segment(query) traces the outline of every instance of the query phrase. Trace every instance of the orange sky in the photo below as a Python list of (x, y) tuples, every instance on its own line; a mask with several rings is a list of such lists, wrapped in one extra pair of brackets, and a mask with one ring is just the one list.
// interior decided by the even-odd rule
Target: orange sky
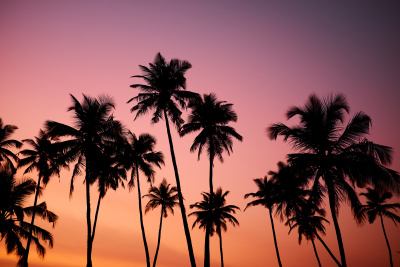
[[(393, 169), (400, 171), (400, 94), (400, 33), (400, 5), (394, 2), (332, 3), (319, 4), (306, 1), (267, 3), (263, 1), (150, 1), (23, 1), (3, 0), (0, 4), (0, 89), (0, 116), (5, 123), (19, 126), (14, 139), (33, 138), (48, 119), (70, 124), (73, 116), (65, 110), (71, 105), (69, 93), (82, 100), (82, 93), (95, 97), (103, 93), (112, 96), (116, 103), (115, 117), (125, 123), (129, 129), (137, 134), (148, 132), (157, 137), (157, 149), (165, 153), (166, 166), (156, 175), (156, 185), (165, 177), (170, 183), (175, 184), (164, 123), (150, 125), (149, 115), (134, 121), (126, 101), (137, 94), (129, 85), (138, 81), (129, 77), (140, 73), (138, 64), (147, 65), (159, 51), (168, 59), (177, 58), (188, 60), (194, 67), (187, 72), (188, 89), (202, 94), (214, 92), (219, 99), (232, 103), (239, 121), (232, 125), (244, 138), (242, 143), (234, 142), (233, 155), (224, 155), (225, 163), (215, 163), (214, 186), (231, 191), (227, 200), (243, 209), (247, 203), (243, 198), (244, 194), (257, 190), (252, 179), (262, 177), (290, 152), (290, 146), (280, 139), (270, 142), (265, 133), (266, 127), (275, 122), (286, 122), (284, 114), (291, 105), (302, 106), (309, 95), (314, 92), (320, 96), (340, 92), (346, 94), (352, 113), (362, 110), (372, 117), (373, 127), (369, 139), (394, 148)], [(102, 203), (93, 251), (93, 262), (96, 267), (145, 266), (145, 258), (138, 217), (137, 192), (121, 189), (109, 191)], [(55, 247), (48, 250), (44, 261), (37, 258), (35, 252), (30, 255), (31, 266), (57, 266), (64, 267), (85, 266), (86, 235), (84, 186), (82, 177), (77, 178), (73, 198), (68, 198), (70, 173), (66, 170), (60, 179), (54, 177), (47, 187), (42, 198), (61, 219), (53, 230)], [(256, 207), (236, 214), (241, 226), (229, 228), (223, 236), (225, 263), (226, 267), (257, 266), (278, 266), (267, 210)], [(357, 226), (346, 203), (342, 204), (339, 219), (349, 266), (389, 266), (389, 261), (380, 224)], [(202, 199), (200, 193), (208, 189), (208, 161), (205, 155), (197, 162), (197, 154), (188, 152), (194, 135), (181, 138), (174, 132), (173, 137), (186, 206)], [(161, 245), (157, 263), (159, 267), (190, 266), (179, 208), (174, 215), (164, 219)], [(295, 231), (288, 237), (288, 228), (276, 217), (275, 224), (282, 263), (285, 267), (318, 266), (310, 243), (304, 241), (299, 247)], [(155, 253), (160, 209), (147, 213), (144, 219), (151, 257)], [(395, 266), (400, 264), (400, 234), (393, 222), (385, 220)], [(198, 267), (203, 264), (204, 231), (194, 228), (191, 232)], [(0, 242), (0, 266), (14, 266), (17, 258), (5, 253), (4, 242)], [(326, 243), (339, 258), (333, 225), (327, 225)], [(219, 266), (218, 239), (214, 236), (211, 240), (211, 266)], [(317, 247), (323, 266), (336, 266), (318, 242)], [(96, 187), (92, 191), (92, 203), (97, 202)], [(142, 182), (142, 192), (147, 192), (148, 184)], [(191, 227), (194, 218), (188, 218)], [(29, 177), (37, 178), (33, 172)]]

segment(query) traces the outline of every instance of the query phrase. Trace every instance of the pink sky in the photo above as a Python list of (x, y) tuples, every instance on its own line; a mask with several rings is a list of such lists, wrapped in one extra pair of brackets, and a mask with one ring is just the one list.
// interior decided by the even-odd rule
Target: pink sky
[[(243, 142), (234, 142), (234, 154), (224, 156), (225, 164), (215, 163), (214, 185), (230, 191), (227, 201), (244, 209), (247, 202), (243, 198), (244, 194), (255, 191), (256, 187), (252, 179), (262, 177), (290, 152), (290, 146), (280, 139), (270, 142), (265, 133), (265, 128), (273, 122), (296, 123), (284, 119), (285, 111), (292, 105), (302, 106), (311, 92), (323, 96), (330, 93), (345, 93), (351, 108), (351, 115), (361, 110), (371, 116), (373, 125), (369, 139), (394, 148), (393, 169), (400, 171), (400, 74), (400, 17), (400, 5), (394, 1), (353, 3), (317, 3), (313, 1), (272, 2), (260, 1), (48, 1), (21, 1), (3, 0), (0, 4), (0, 86), (2, 94), (0, 101), (0, 116), (6, 124), (13, 124), (19, 127), (13, 138), (20, 140), (34, 137), (47, 119), (70, 124), (73, 116), (65, 110), (71, 105), (69, 93), (81, 100), (83, 93), (95, 97), (101, 94), (111, 95), (116, 103), (115, 116), (137, 134), (148, 132), (157, 137), (157, 149), (163, 151), (166, 157), (166, 166), (156, 175), (156, 185), (165, 177), (171, 184), (175, 184), (164, 123), (150, 125), (150, 115), (134, 121), (127, 100), (139, 93), (128, 85), (141, 81), (129, 77), (140, 73), (138, 65), (147, 65), (159, 51), (167, 58), (187, 59), (194, 67), (187, 72), (188, 89), (202, 94), (214, 92), (219, 99), (232, 103), (239, 119), (233, 126), (244, 138)], [(109, 191), (102, 204), (93, 250), (93, 262), (96, 267), (145, 266), (145, 256), (140, 231), (136, 192), (121, 188), (116, 191)], [(48, 251), (43, 262), (33, 252), (30, 256), (31, 266), (58, 266), (62, 267), (85, 266), (86, 233), (83, 177), (77, 179), (73, 199), (68, 198), (70, 172), (65, 171), (60, 179), (54, 177), (47, 187), (42, 198), (61, 219), (53, 230), (55, 246)], [(227, 267), (256, 266), (278, 266), (267, 209), (256, 207), (236, 214), (241, 226), (229, 228), (223, 236), (225, 263)], [(339, 219), (349, 266), (389, 266), (389, 261), (380, 224), (357, 226), (346, 203), (342, 204)], [(205, 155), (197, 162), (197, 154), (188, 152), (194, 135), (181, 138), (174, 132), (173, 136), (186, 206), (202, 199), (200, 193), (208, 189), (208, 162)], [(160, 252), (157, 263), (159, 267), (190, 266), (179, 208), (164, 221)], [(304, 241), (299, 247), (296, 232), (288, 236), (288, 228), (276, 218), (275, 223), (283, 266), (318, 266), (310, 243)], [(144, 219), (151, 257), (155, 253), (160, 209), (147, 214)], [(385, 220), (393, 254), (394, 265), (400, 265), (400, 233), (391, 221)], [(191, 231), (197, 264), (201, 266), (203, 262), (204, 232), (196, 228)], [(15, 266), (16, 257), (6, 254), (3, 240), (0, 244), (0, 266)], [(214, 236), (211, 240), (211, 266), (219, 266), (218, 239)], [(332, 223), (327, 227), (326, 243), (339, 256)], [(316, 243), (323, 266), (336, 266), (321, 245)], [(147, 192), (149, 185), (142, 182), (142, 192)], [(92, 202), (98, 200), (93, 187)], [(194, 218), (188, 218), (191, 227)], [(37, 178), (33, 172), (29, 177)]]

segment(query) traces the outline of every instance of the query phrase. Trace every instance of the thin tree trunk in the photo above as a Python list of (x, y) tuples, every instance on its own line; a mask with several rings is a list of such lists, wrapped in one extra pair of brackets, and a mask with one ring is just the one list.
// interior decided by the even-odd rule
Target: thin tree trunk
[(205, 241), (204, 261), (204, 267), (210, 267), (210, 250), (209, 243), (210, 231), (210, 227), (208, 226), (206, 226)]
[(213, 139), (209, 138), (210, 142), (210, 151), (209, 162), (210, 160), (209, 179), (210, 195), (210, 199), (212, 203), (212, 201), (214, 192), (213, 187), (213, 167), (214, 153), (212, 140)]
[(194, 256), (190, 233), (187, 221), (185, 207), (184, 208), (183, 198), (181, 190), (180, 181), (174, 151), (171, 134), (167, 115), (166, 111), (164, 109), (164, 116), (166, 124), (169, 143), (172, 161), (173, 163), (174, 170), (176, 181), (179, 202), (184, 228), (186, 238), (188, 249), (191, 265), (192, 267), (196, 267), (196, 264)]
[(138, 198), (139, 208), (140, 218), (140, 222), (142, 235), (145, 251), (146, 257), (146, 261), (147, 267), (150, 267), (150, 260), (148, 247), (146, 238), (145, 234), (145, 230), (143, 220), (143, 216), (141, 200), (140, 182), (139, 181), (139, 173), (137, 164), (135, 164), (136, 166), (136, 176), (137, 180)]
[(312, 237), (311, 240), (315, 254), (318, 262), (319, 267), (322, 267), (321, 264), (318, 254), (316, 248), (314, 241), (314, 240)]
[(25, 252), (24, 265), (24, 267), (28, 267), (28, 259), (30, 247), (31, 239), (33, 232), (33, 228), (36, 210), (37, 203), (40, 186), (41, 180), (41, 176), (42, 176), (39, 172), (38, 182), (36, 187), (34, 203), (32, 217), (30, 226), (28, 239)]
[(331, 181), (327, 183), (328, 190), (328, 194), (330, 210), (331, 210), (332, 219), (334, 223), (336, 233), (341, 259), (341, 266), (343, 267), (347, 267), (346, 259), (345, 256), (345, 252), (344, 248), (341, 234), (336, 214), (335, 210), (335, 206), (334, 195), (332, 186)]
[(101, 201), (101, 193), (99, 193), (99, 196), (96, 210), (94, 222), (92, 234), (91, 238), (92, 248), (93, 246), (93, 239), (94, 241), (95, 232), (97, 224), (97, 220), (99, 212), (99, 209)]
[(383, 218), (381, 214), (380, 213), (380, 217), (383, 231), (386, 242), (388, 249), (390, 262), (390, 266), (393, 267), (393, 263), (391, 250), (388, 239), (386, 233), (383, 221)]
[(157, 246), (154, 259), (153, 263), (153, 267), (157, 266), (156, 265), (156, 263), (158, 255), (160, 245), (161, 235), (162, 226), (163, 214), (163, 209), (162, 207), (161, 212), (160, 221), (158, 237)]
[(273, 234), (274, 241), (276, 252), (277, 257), (279, 266), (282, 267), (282, 266), (279, 254), (277, 242), (275, 231), (273, 220), (272, 212), (270, 208), (269, 210), (268, 208), (269, 212), (271, 223)]
[(333, 254), (326, 244), (318, 234), (317, 232), (314, 232), (317, 238), (325, 248), (329, 254), (339, 267), (341, 267), (341, 266), (340, 262), (337, 259)]
[[(87, 267), (92, 267), (92, 261), (91, 257), (92, 249), (92, 242), (91, 237), (92, 239), (91, 232), (91, 214), (90, 195), (90, 181), (89, 162), (86, 166), (85, 182), (86, 192), (86, 198), (87, 212), (86, 216), (87, 222)], [(89, 161), (86, 158), (87, 162)]]
[(222, 267), (224, 267), (223, 253), (222, 240), (222, 233), (220, 227), (219, 229), (219, 236), (220, 250), (221, 266)]

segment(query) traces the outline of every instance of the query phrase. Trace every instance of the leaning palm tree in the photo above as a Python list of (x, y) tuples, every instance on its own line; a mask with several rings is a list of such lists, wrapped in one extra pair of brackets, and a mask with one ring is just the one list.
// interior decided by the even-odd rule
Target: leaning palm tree
[(11, 151), (8, 149), (11, 147), (20, 148), (22, 144), (22, 143), (16, 140), (10, 139), (9, 140), (10, 137), (18, 127), (13, 125), (3, 125), (3, 122), (1, 117), (0, 120), (0, 166), (4, 165), (3, 161), (10, 166), (13, 172), (17, 171), (13, 164), (13, 161), (18, 163), (19, 159), (17, 155), (16, 155)]
[(155, 138), (149, 134), (141, 134), (138, 138), (136, 135), (129, 131), (127, 139), (127, 143), (124, 156), (125, 159), (132, 168), (131, 175), (131, 179), (129, 183), (129, 188), (132, 188), (134, 185), (134, 179), (136, 176), (136, 185), (138, 192), (138, 201), (139, 209), (140, 221), (142, 236), (143, 241), (145, 250), (147, 267), (150, 267), (150, 259), (146, 237), (143, 219), (142, 206), (141, 199), (142, 199), (140, 187), (139, 170), (143, 172), (147, 177), (149, 182), (153, 181), (155, 172), (152, 165), (156, 165), (157, 167), (161, 168), (161, 164), (164, 164), (163, 157), (163, 153), (154, 151), (154, 146), (156, 142)]
[(153, 267), (155, 267), (158, 255), (160, 245), (162, 224), (163, 218), (167, 218), (169, 210), (173, 214), (175, 214), (173, 210), (174, 206), (178, 205), (178, 201), (177, 189), (175, 186), (171, 187), (167, 182), (165, 177), (161, 183), (160, 183), (159, 187), (151, 187), (148, 194), (147, 194), (142, 197), (149, 197), (150, 199), (146, 205), (145, 209), (145, 213), (158, 207), (161, 206), (161, 211), (159, 229), (157, 245), (153, 263)]
[(247, 204), (245, 210), (249, 207), (254, 206), (263, 206), (268, 209), (270, 218), (273, 235), (277, 258), (279, 266), (282, 267), (281, 259), (280, 259), (275, 230), (273, 219), (272, 211), (277, 202), (277, 194), (279, 193), (276, 188), (273, 180), (268, 180), (267, 175), (263, 179), (261, 178), (253, 179), (259, 189), (254, 193), (249, 193), (244, 196), (245, 198), (252, 197), (256, 199)]
[(329, 205), (336, 233), (341, 259), (341, 263), (343, 267), (347, 266), (342, 238), (337, 218), (341, 201), (345, 198), (349, 200), (353, 210), (361, 205), (354, 187), (363, 187), (369, 184), (379, 188), (387, 187), (397, 192), (400, 190), (400, 177), (398, 173), (386, 167), (391, 163), (392, 148), (385, 146), (379, 145), (362, 138), (368, 133), (371, 122), (370, 117), (361, 111), (357, 113), (344, 125), (345, 114), (350, 111), (345, 97), (341, 93), (321, 100), (315, 95), (311, 95), (303, 108), (294, 106), (289, 109), (286, 115), (288, 119), (299, 115), (300, 121), (299, 125), (289, 127), (282, 123), (273, 124), (267, 128), (270, 139), (275, 139), (280, 135), (284, 137), (284, 141), (289, 141), (299, 153), (288, 154), (288, 162), (292, 165), (312, 172), (309, 177), (312, 182), (312, 188), (314, 192), (323, 187), (328, 196)]
[(231, 223), (234, 227), (239, 224), (238, 220), (231, 213), (236, 214), (236, 210), (240, 210), (240, 208), (234, 205), (226, 205), (226, 197), (230, 191), (223, 192), (221, 188), (218, 188), (215, 193), (213, 197), (213, 201), (215, 206), (214, 213), (214, 218), (216, 226), (216, 231), (219, 237), (220, 253), (221, 263), (221, 267), (224, 267), (223, 251), (222, 242), (222, 229), (225, 233), (227, 230), (227, 221)]
[(392, 193), (371, 188), (367, 188), (367, 192), (359, 194), (367, 197), (367, 204), (362, 206), (357, 215), (359, 222), (362, 222), (367, 216), (369, 223), (373, 224), (378, 215), (379, 216), (381, 223), (389, 254), (389, 258), (391, 267), (393, 267), (393, 263), (391, 250), (387, 236), (383, 221), (383, 216), (392, 219), (395, 224), (400, 221), (400, 216), (399, 216), (390, 210), (397, 211), (400, 207), (400, 203), (387, 204), (386, 201), (393, 197)]
[(184, 61), (177, 59), (173, 59), (168, 63), (160, 53), (157, 53), (153, 63), (149, 63), (149, 67), (139, 65), (144, 75), (136, 75), (131, 77), (143, 78), (146, 84), (134, 84), (130, 86), (133, 88), (140, 88), (143, 92), (132, 98), (127, 102), (135, 101), (139, 102), (131, 108), (131, 112), (137, 111), (135, 119), (142, 115), (146, 114), (150, 110), (155, 110), (151, 119), (152, 123), (157, 123), (161, 119), (165, 120), (171, 155), (175, 175), (182, 218), (188, 249), (191, 265), (192, 267), (196, 266), (190, 233), (187, 221), (178, 171), (169, 124), (169, 119), (171, 119), (172, 123), (179, 128), (183, 121), (179, 107), (185, 109), (188, 101), (201, 97), (197, 94), (186, 90), (186, 79), (184, 75), (191, 65), (188, 61)]
[(92, 235), (91, 214), (90, 187), (99, 177), (101, 168), (97, 168), (97, 159), (107, 146), (113, 146), (113, 142), (121, 137), (122, 127), (121, 123), (113, 118), (112, 112), (114, 108), (113, 101), (107, 97), (92, 98), (85, 95), (82, 104), (72, 94), (71, 96), (73, 103), (67, 111), (74, 111), (75, 123), (75, 127), (73, 127), (53, 121), (47, 121), (46, 126), (49, 136), (53, 138), (62, 137), (70, 137), (62, 143), (68, 147), (63, 158), (67, 162), (75, 162), (71, 180), (70, 195), (72, 195), (74, 187), (73, 183), (76, 176), (82, 173), (82, 168), (85, 167), (86, 208), (87, 236), (87, 267), (92, 267), (92, 261), (91, 257), (92, 251)]
[(40, 130), (39, 135), (33, 139), (22, 140), (31, 146), (31, 149), (25, 149), (19, 152), (24, 158), (20, 159), (19, 163), (19, 167), (27, 166), (23, 174), (36, 170), (38, 174), (38, 179), (36, 187), (33, 208), (34, 207), (31, 220), (31, 227), (26, 247), (25, 266), (28, 266), (28, 260), (33, 227), (35, 219), (35, 212), (40, 189), (42, 182), (45, 187), (53, 175), (59, 176), (61, 167), (65, 167), (67, 166), (59, 161), (62, 150), (62, 148), (52, 143), (49, 136), (42, 130)]
[(18, 183), (14, 171), (8, 164), (3, 164), (0, 168), (0, 241), (4, 240), (7, 254), (14, 253), (20, 258), (16, 266), (20, 267), (24, 266), (24, 257), (26, 254), (26, 248), (24, 248), (24, 243), (26, 239), (31, 238), (36, 247), (37, 252), (41, 258), (45, 256), (46, 248), (40, 243), (41, 239), (51, 247), (53, 247), (53, 237), (48, 231), (42, 228), (24, 221), (25, 215), (32, 216), (33, 212), (42, 218), (54, 224), (58, 218), (54, 213), (48, 210), (45, 201), (35, 207), (24, 207), (24, 201), (35, 192), (36, 182), (32, 179), (25, 179)]
[(209, 183), (211, 196), (214, 191), (213, 186), (213, 172), (214, 158), (217, 156), (222, 163), (223, 161), (222, 153), (227, 150), (228, 156), (232, 150), (232, 137), (242, 142), (242, 136), (237, 133), (234, 128), (228, 126), (229, 122), (237, 122), (237, 116), (232, 108), (232, 104), (227, 103), (224, 101), (218, 101), (215, 94), (211, 93), (212, 94), (205, 94), (202, 99), (197, 99), (189, 103), (189, 108), (191, 108), (191, 113), (188, 121), (180, 130), (180, 135), (183, 136), (189, 133), (201, 130), (199, 134), (195, 138), (190, 150), (192, 153), (198, 148), (198, 160), (205, 146), (209, 157), (210, 166), (209, 171)]

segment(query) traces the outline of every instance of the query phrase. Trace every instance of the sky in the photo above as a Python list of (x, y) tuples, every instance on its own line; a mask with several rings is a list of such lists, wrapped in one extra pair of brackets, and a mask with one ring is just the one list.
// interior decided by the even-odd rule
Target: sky
[[(234, 141), (232, 155), (224, 154), (224, 163), (216, 162), (214, 169), (214, 186), (230, 191), (226, 201), (242, 208), (235, 216), (241, 225), (235, 228), (230, 225), (223, 237), (225, 267), (255, 266), (278, 266), (268, 211), (260, 206), (243, 211), (247, 202), (242, 196), (257, 189), (252, 179), (264, 177), (269, 170), (277, 170), (277, 163), (294, 150), (281, 139), (270, 141), (266, 134), (266, 128), (277, 121), (293, 126), (297, 120), (286, 121), (285, 113), (291, 105), (303, 106), (309, 95), (315, 93), (321, 97), (337, 93), (344, 93), (351, 108), (349, 117), (362, 110), (373, 119), (369, 140), (394, 148), (393, 169), (400, 171), (400, 49), (400, 4), (395, 1), (330, 2), (308, 1), (126, 1), (3, 0), (0, 4), (0, 115), (4, 123), (19, 126), (13, 137), (18, 140), (36, 137), (45, 121), (52, 120), (72, 125), (73, 117), (67, 110), (71, 103), (70, 93), (82, 101), (83, 94), (93, 97), (104, 95), (112, 96), (116, 104), (114, 115), (136, 134), (149, 133), (157, 138), (156, 150), (164, 152), (166, 165), (157, 172), (155, 183), (159, 184), (164, 177), (174, 186), (175, 182), (164, 123), (150, 125), (150, 115), (135, 120), (127, 101), (139, 93), (129, 85), (142, 81), (130, 77), (141, 73), (138, 65), (148, 65), (159, 51), (168, 60), (175, 58), (189, 61), (193, 66), (187, 73), (187, 89), (202, 94), (214, 92), (220, 100), (232, 103), (239, 120), (231, 125), (243, 136), (243, 142)], [(96, 267), (145, 266), (145, 255), (140, 231), (137, 190), (119, 189), (108, 192), (101, 205), (92, 258)], [(83, 177), (76, 178), (74, 195), (69, 199), (70, 171), (64, 170), (60, 178), (53, 177), (41, 198), (60, 218), (54, 229), (47, 224), (40, 223), (54, 234), (54, 249), (48, 249), (44, 260), (37, 257), (33, 249), (30, 255), (30, 267), (49, 266), (72, 267), (86, 265), (86, 213)], [(379, 222), (358, 226), (354, 221), (348, 204), (344, 202), (341, 207), (339, 217), (348, 266), (389, 266), (388, 252)], [(187, 213), (191, 212), (189, 205), (201, 200), (201, 192), (208, 190), (208, 162), (206, 153), (197, 161), (197, 154), (189, 151), (194, 135), (179, 137), (174, 129), (173, 138)], [(174, 214), (164, 220), (160, 250), (157, 263), (159, 267), (190, 266), (180, 212), (177, 207)], [(276, 235), (283, 266), (318, 266), (311, 243), (304, 240), (299, 246), (297, 232), (288, 235), (288, 228), (275, 216)], [(156, 209), (143, 216), (151, 258), (155, 254), (160, 210)], [(400, 233), (391, 220), (384, 220), (393, 254), (394, 265), (400, 265)], [(197, 265), (203, 265), (204, 231), (195, 227), (191, 233)], [(332, 222), (323, 238), (338, 259), (339, 253)], [(15, 266), (17, 259), (14, 255), (6, 255), (4, 241), (0, 245), (0, 266)], [(218, 237), (211, 237), (211, 266), (220, 266)], [(316, 245), (323, 267), (336, 265), (318, 241)], [(93, 205), (97, 201), (96, 186), (91, 191)], [(146, 193), (150, 186), (142, 181), (141, 190)], [(189, 226), (193, 225), (194, 217), (188, 217)], [(36, 172), (25, 176), (37, 179)], [(400, 201), (396, 196), (390, 201)], [(188, 113), (183, 112), (185, 121)], [(26, 204), (33, 204), (32, 198)]]

